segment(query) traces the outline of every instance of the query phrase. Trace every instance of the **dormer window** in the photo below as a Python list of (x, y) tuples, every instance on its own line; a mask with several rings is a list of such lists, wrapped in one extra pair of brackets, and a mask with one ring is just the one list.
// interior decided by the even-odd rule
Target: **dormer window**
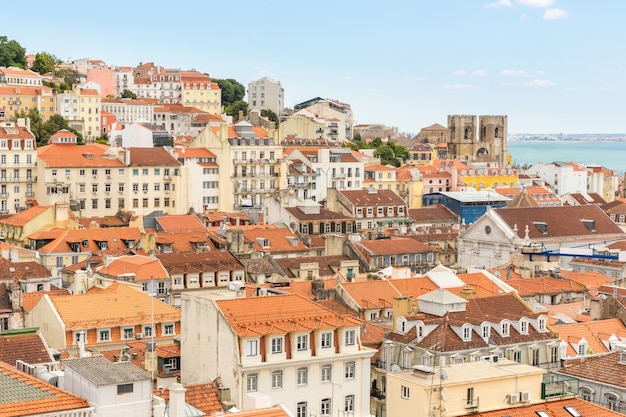
[(488, 339), (490, 336), (491, 325), (487, 323), (483, 323), (481, 327), (481, 332), (483, 339)]
[(501, 324), (501, 335), (504, 336), (508, 337), (510, 334), (510, 323), (507, 321), (503, 321)]
[(471, 325), (467, 324), (462, 327), (462, 335), (463, 341), (469, 341), (471, 340), (471, 336), (472, 330)]
[(547, 331), (546, 323), (547, 321), (545, 316), (540, 316), (538, 319), (538, 331), (543, 332)]
[(72, 252), (80, 252), (80, 243), (78, 242), (70, 242), (68, 243)]
[(588, 347), (588, 343), (584, 337), (582, 338), (581, 338), (578, 344), (577, 351), (578, 356), (585, 356), (587, 353)]
[(406, 320), (402, 317), (401, 317), (397, 319), (397, 330), (400, 332), (404, 333), (406, 332), (407, 324)]
[(520, 333), (526, 335), (528, 334), (528, 327), (529, 323), (527, 319), (521, 319), (520, 324)]
[(533, 222), (534, 226), (543, 234), (545, 235), (548, 234), (548, 226), (546, 222)]
[(108, 242), (106, 241), (96, 241), (97, 245), (100, 250), (106, 250), (108, 247)]

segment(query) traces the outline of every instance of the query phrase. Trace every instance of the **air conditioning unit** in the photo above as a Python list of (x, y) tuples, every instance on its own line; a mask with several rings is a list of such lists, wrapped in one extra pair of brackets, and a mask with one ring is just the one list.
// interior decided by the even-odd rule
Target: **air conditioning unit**
[(529, 391), (522, 391), (518, 394), (520, 394), (520, 401), (525, 402), (529, 402), (531, 398), (531, 392)]
[(520, 397), (519, 393), (511, 393), (513, 394), (508, 394), (508, 403), (510, 404), (514, 404), (519, 402), (520, 401)]
[(136, 339), (142, 339), (144, 336), (144, 334), (142, 333), (137, 333), (136, 335)]

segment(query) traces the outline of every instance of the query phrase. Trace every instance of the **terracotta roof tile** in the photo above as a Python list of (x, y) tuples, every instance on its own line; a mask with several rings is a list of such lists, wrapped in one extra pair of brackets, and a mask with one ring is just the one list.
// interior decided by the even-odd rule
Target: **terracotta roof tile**
[(133, 255), (121, 256), (113, 259), (105, 266), (97, 267), (95, 270), (98, 274), (114, 278), (120, 278), (125, 274), (134, 274), (133, 281), (145, 281), (153, 279), (157, 280), (162, 279), (169, 279), (169, 274), (158, 259), (146, 256)]
[(37, 154), (40, 161), (48, 168), (95, 167), (124, 167), (125, 165), (117, 158), (117, 154), (112, 154), (109, 146), (100, 144), (88, 144), (84, 145), (68, 144), (48, 144), (37, 149)]
[(518, 407), (513, 407), (491, 411), (479, 412), (471, 415), (475, 417), (501, 417), (505, 416), (514, 417), (538, 417), (538, 412), (543, 411), (547, 417), (573, 417), (564, 407), (571, 406), (582, 416), (589, 417), (613, 417), (624, 416), (622, 414), (577, 398), (570, 398), (565, 399), (526, 405)]
[(372, 255), (397, 255), (411, 253), (424, 253), (437, 252), (438, 249), (412, 239), (406, 238), (390, 238), (392, 239), (368, 240), (363, 240), (356, 242), (356, 246), (362, 248), (362, 250)]
[[(218, 384), (213, 381), (211, 382), (196, 384), (184, 385), (185, 390), (185, 402), (203, 412), (207, 417), (223, 411), (218, 394)], [(162, 388), (153, 391), (154, 395), (162, 398), (167, 402), (169, 402), (169, 389)]]
[(40, 379), (17, 370), (12, 366), (0, 361), (0, 389), (2, 401), (0, 401), (0, 415), (4, 417), (14, 417), (30, 415), (63, 414), (71, 414), (71, 410), (78, 410), (90, 408), (88, 402), (76, 395), (56, 387)]
[(257, 335), (282, 334), (292, 332), (298, 329), (332, 329), (345, 326), (360, 326), (361, 321), (350, 316), (340, 315), (300, 296), (287, 294), (228, 300), (219, 300), (215, 302), (236, 334), (241, 337)]
[(144, 324), (152, 322), (151, 312), (153, 308), (156, 322), (175, 322), (180, 321), (180, 310), (129, 287), (128, 285), (117, 282), (105, 289), (91, 288), (86, 294), (72, 295), (54, 295), (48, 296), (64, 324), (66, 330), (79, 330), (89, 328), (96, 328), (110, 326), (118, 326), (122, 323)]
[(205, 232), (205, 227), (195, 215), (189, 214), (185, 215), (164, 215), (155, 219), (160, 227), (158, 230), (161, 230), (166, 232), (175, 233), (197, 231)]
[(407, 205), (406, 204), (403, 199), (397, 195), (394, 191), (386, 189), (380, 190), (375, 190), (371, 193), (364, 189), (365, 190), (343, 190), (339, 192), (351, 203), (356, 207), (371, 206)]
[(554, 325), (553, 329), (558, 332), (559, 338), (567, 343), (567, 356), (577, 356), (577, 347), (581, 339), (585, 338), (592, 353), (597, 354), (610, 352), (608, 341), (611, 336), (615, 335), (618, 339), (626, 341), (626, 327), (619, 318), (612, 318), (611, 319), (597, 320), (586, 322)]
[(136, 148), (132, 147), (127, 149), (130, 153), (129, 162), (129, 166), (144, 166), (173, 167), (177, 167), (181, 165), (176, 158), (163, 147), (145, 148)]
[(14, 365), (18, 359), (32, 365), (54, 362), (54, 358), (51, 354), (41, 334), (35, 329), (23, 329), (15, 331), (6, 331), (0, 334), (0, 362), (4, 362)]

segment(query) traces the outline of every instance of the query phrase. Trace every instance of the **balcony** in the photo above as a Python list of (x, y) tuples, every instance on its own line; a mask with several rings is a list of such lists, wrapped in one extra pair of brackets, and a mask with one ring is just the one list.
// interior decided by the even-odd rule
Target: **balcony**
[(379, 400), (384, 400), (386, 395), (386, 393), (381, 390), (376, 388), (372, 388), (370, 394), (370, 396), (375, 398)]
[(27, 196), (25, 197), (34, 197), (34, 192), (32, 191), (26, 191), (25, 195)]

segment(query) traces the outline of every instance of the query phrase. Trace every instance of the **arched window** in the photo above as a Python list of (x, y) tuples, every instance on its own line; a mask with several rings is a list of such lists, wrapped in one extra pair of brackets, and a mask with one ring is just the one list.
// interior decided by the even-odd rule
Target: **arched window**
[(580, 387), (579, 390), (579, 398), (586, 401), (591, 402), (593, 401), (594, 393), (592, 389), (587, 387)]
[(619, 411), (619, 406), (620, 400), (618, 395), (614, 393), (607, 393), (606, 395), (605, 393), (605, 398), (606, 408), (607, 408), (614, 411)]

